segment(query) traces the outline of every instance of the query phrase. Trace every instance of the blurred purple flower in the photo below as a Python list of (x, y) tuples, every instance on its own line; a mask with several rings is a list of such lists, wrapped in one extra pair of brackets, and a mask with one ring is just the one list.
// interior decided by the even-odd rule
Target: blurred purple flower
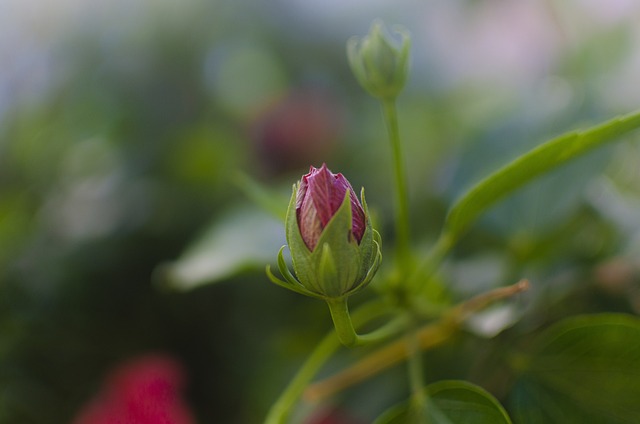
[(341, 136), (343, 129), (343, 116), (344, 112), (338, 100), (329, 92), (320, 88), (299, 88), (292, 91), (282, 98), (275, 101), (259, 115), (253, 125), (252, 136), (262, 165), (266, 167), (268, 172), (279, 173), (296, 169), (320, 158), (326, 157), (331, 154)]

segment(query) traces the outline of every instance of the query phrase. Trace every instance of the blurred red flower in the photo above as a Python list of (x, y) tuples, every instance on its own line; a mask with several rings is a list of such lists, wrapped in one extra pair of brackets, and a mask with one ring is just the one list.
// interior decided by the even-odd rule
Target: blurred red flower
[(266, 171), (276, 174), (301, 168), (311, 163), (327, 159), (342, 136), (343, 130), (344, 111), (337, 98), (328, 91), (321, 88), (299, 88), (293, 90), (281, 99), (277, 99), (259, 116), (253, 124), (253, 139), (261, 164), (266, 167)]
[(185, 379), (184, 372), (180, 364), (168, 356), (156, 354), (151, 354), (136, 358), (118, 366), (109, 373), (101, 390), (90, 402), (83, 407), (74, 420), (72, 424), (195, 424), (193, 416), (181, 396), (181, 392)]

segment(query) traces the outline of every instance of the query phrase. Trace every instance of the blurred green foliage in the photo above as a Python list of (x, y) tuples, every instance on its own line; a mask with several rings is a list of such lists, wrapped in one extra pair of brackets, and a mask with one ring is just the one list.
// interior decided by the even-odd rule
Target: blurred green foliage
[[(193, 2), (119, 4), (92, 14), (80, 5), (69, 5), (68, 16), (79, 13), (77, 24), (67, 25), (60, 10), (50, 16), (60, 27), (42, 26), (47, 16), (32, 20), (7, 59), (40, 58), (47, 82), (37, 86), (33, 67), (8, 66), (0, 76), (12, 90), (0, 91), (0, 367), (0, 423), (67, 423), (93, 394), (112, 365), (141, 352), (168, 351), (185, 364), (189, 380), (187, 397), (199, 422), (257, 423), (311, 348), (331, 326), (323, 304), (281, 290), (266, 281), (263, 258), (274, 258), (280, 243), (278, 222), (257, 212), (236, 178), (239, 171), (286, 199), (292, 184), (309, 166), (329, 162), (333, 170), (344, 173), (356, 187), (367, 187), (367, 201), (387, 246), (392, 246), (391, 171), (380, 110), (358, 87), (347, 66), (344, 43), (351, 34), (363, 33), (374, 16), (401, 22), (413, 33), (415, 60), (406, 92), (399, 99), (400, 126), (406, 145), (415, 242), (424, 247), (435, 241), (452, 201), (483, 176), (550, 136), (623, 113), (640, 101), (629, 59), (638, 55), (633, 24), (639, 10), (602, 19), (572, 1), (551, 11), (542, 6), (533, 15), (562, 41), (529, 53), (546, 65), (527, 73), (528, 63), (501, 67), (499, 51), (486, 51), (479, 62), (497, 74), (491, 79), (465, 62), (454, 66), (465, 53), (451, 33), (469, 36), (491, 23), (520, 50), (539, 40), (539, 32), (517, 32), (489, 2), (458, 1), (419, 7), (410, 1), (389, 7), (369, 6), (340, 19), (343, 9), (303, 12), (300, 2)], [(426, 354), (428, 380), (468, 379), (504, 401), (514, 380), (500, 352), (514, 344), (527, 351), (526, 335), (570, 315), (605, 311), (637, 314), (640, 310), (640, 150), (635, 136), (554, 172), (498, 205), (463, 238), (441, 275), (456, 300), (527, 277), (534, 285), (507, 320), (481, 316), (451, 343)], [(403, 397), (403, 374), (395, 369), (333, 400), (365, 423)], [(182, 286), (218, 282), (179, 292), (168, 275), (210, 234), (213, 260), (222, 263), (207, 278), (190, 268), (200, 280), (182, 279)], [(359, 353), (343, 352), (323, 372), (336, 371)], [(449, 28), (439, 34), (433, 26), (439, 16)], [(236, 213), (253, 224), (230, 226)], [(520, 18), (531, 11), (509, 7), (510, 13)], [(238, 228), (234, 243), (225, 228)]]

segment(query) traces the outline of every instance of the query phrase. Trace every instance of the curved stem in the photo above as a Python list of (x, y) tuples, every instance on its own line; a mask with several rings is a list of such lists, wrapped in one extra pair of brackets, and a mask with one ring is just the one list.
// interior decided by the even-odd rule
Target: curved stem
[(407, 182), (406, 169), (403, 157), (397, 117), (395, 99), (381, 99), (383, 112), (392, 148), (395, 183), (396, 217), (396, 250), (400, 264), (404, 263), (410, 251), (409, 237), (410, 233)]
[[(302, 394), (306, 387), (325, 362), (330, 358), (340, 345), (336, 333), (332, 330), (316, 347), (293, 378), (269, 411), (264, 424), (285, 424), (293, 407)], [(373, 301), (358, 308), (353, 315), (353, 322), (357, 327), (382, 316), (389, 314), (390, 310), (387, 304), (381, 301)], [(378, 333), (378, 340), (397, 334), (401, 327), (395, 319), (372, 333)]]
[(327, 300), (327, 304), (329, 308), (334, 325), (337, 337), (342, 344), (350, 347), (359, 344), (360, 338), (356, 332), (349, 314), (347, 301), (346, 298), (342, 298), (335, 300)]
[(333, 300), (327, 300), (337, 337), (342, 344), (348, 347), (352, 347), (383, 340), (393, 335), (406, 326), (408, 320), (402, 316), (369, 333), (361, 335), (357, 334), (350, 316), (346, 297)]

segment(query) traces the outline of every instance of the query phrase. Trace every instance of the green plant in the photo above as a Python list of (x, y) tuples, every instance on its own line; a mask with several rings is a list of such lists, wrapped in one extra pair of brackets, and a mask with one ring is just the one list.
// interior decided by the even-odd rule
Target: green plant
[[(324, 223), (316, 235), (322, 242), (311, 262), (301, 265), (317, 246), (304, 246), (300, 234), (300, 202), (296, 203), (296, 186), (288, 210), (287, 237), (294, 264), (294, 275), (289, 271), (281, 250), (277, 260), (284, 282), (267, 269), (269, 279), (284, 287), (328, 301), (336, 329), (321, 341), (271, 409), (265, 421), (269, 424), (285, 423), (303, 391), (310, 398), (324, 398), (406, 359), (411, 399), (382, 414), (375, 423), (508, 423), (512, 420), (523, 423), (555, 422), (632, 423), (640, 413), (640, 389), (633, 378), (640, 368), (640, 320), (628, 314), (596, 314), (568, 318), (533, 334), (529, 341), (531, 348), (525, 353), (514, 350), (506, 358), (515, 379), (507, 396), (511, 405), (508, 413), (496, 398), (486, 390), (467, 381), (443, 381), (425, 384), (424, 353), (455, 337), (469, 318), (491, 305), (529, 289), (530, 284), (525, 278), (510, 286), (496, 288), (453, 306), (432, 295), (448, 290), (437, 274), (445, 258), (484, 212), (531, 181), (582, 155), (640, 127), (640, 112), (623, 116), (585, 130), (568, 133), (540, 145), (480, 181), (450, 207), (440, 235), (425, 256), (412, 246), (406, 174), (396, 108), (396, 98), (403, 88), (408, 72), (409, 37), (405, 31), (400, 31), (401, 40), (394, 40), (377, 21), (363, 40), (350, 40), (348, 46), (349, 61), (360, 84), (380, 101), (391, 144), (395, 181), (395, 252), (386, 260), (387, 271), (376, 277), (377, 297), (357, 308), (351, 316), (346, 305), (347, 297), (367, 284), (377, 269), (379, 256), (367, 253), (366, 266), (355, 282), (333, 283), (325, 276), (342, 274), (335, 271), (349, 266), (351, 256), (331, 255), (354, 230), (349, 190), (340, 193), (343, 207), (333, 216), (338, 224)], [(381, 342), (394, 339), (370, 351), (341, 373), (310, 386), (315, 374), (336, 351), (341, 343), (352, 346)], [(387, 323), (367, 334), (355, 333), (367, 324), (381, 318), (387, 319)], [(379, 237), (372, 237), (365, 248), (379, 250)], [(331, 226), (332, 233), (325, 235), (319, 232)], [(359, 245), (354, 242), (350, 244), (356, 253)], [(339, 226), (341, 233), (335, 234), (334, 228)], [(317, 277), (325, 283), (311, 282)], [(326, 289), (340, 286), (341, 290)]]

